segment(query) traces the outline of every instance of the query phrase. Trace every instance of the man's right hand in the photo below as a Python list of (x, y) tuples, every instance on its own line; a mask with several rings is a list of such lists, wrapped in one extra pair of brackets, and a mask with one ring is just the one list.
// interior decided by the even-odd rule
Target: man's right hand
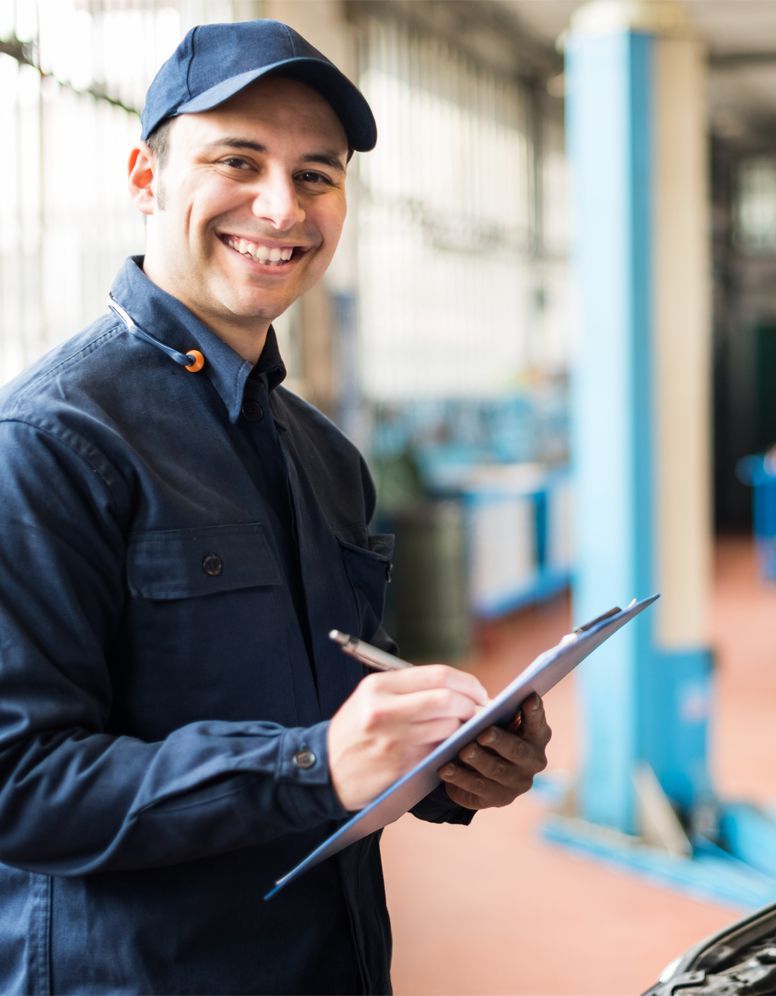
[(328, 733), (329, 764), (333, 786), (343, 807), (351, 812), (361, 809), (475, 714), (488, 700), (487, 692), (474, 676), (446, 665), (433, 664), (389, 672), (374, 673), (365, 677), (331, 720)]

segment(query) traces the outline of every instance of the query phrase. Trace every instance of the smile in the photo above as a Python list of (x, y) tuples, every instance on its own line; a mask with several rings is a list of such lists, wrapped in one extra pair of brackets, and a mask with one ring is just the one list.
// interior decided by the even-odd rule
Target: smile
[(291, 260), (298, 248), (293, 246), (277, 247), (271, 247), (239, 237), (228, 235), (218, 236), (223, 243), (233, 250), (254, 260), (258, 263), (275, 266), (282, 266)]

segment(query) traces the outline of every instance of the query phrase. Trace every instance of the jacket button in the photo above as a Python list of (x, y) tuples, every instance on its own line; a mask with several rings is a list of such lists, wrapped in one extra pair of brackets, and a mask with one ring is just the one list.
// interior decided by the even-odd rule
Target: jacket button
[(243, 403), (241, 410), (243, 417), (248, 421), (260, 421), (263, 417), (264, 412), (262, 406), (257, 400), (251, 399), (246, 399)]
[(219, 576), (223, 571), (223, 562), (220, 556), (213, 554), (206, 554), (202, 560), (202, 569), (205, 574), (212, 577)]
[(305, 747), (296, 752), (293, 756), (293, 762), (296, 767), (305, 770), (313, 767), (317, 762), (317, 757), (309, 748)]

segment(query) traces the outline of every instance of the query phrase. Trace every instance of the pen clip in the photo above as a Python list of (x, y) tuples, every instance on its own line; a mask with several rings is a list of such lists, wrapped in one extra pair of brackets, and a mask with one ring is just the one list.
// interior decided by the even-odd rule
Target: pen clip
[(618, 614), (623, 610), (618, 606), (616, 606), (606, 612), (587, 622), (575, 628), (573, 633), (580, 634), (589, 630), (598, 624)]

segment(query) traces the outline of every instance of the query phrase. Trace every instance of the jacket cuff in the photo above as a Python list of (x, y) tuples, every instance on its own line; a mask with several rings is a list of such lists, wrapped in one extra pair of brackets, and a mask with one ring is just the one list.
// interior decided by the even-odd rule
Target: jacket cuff
[(440, 784), (411, 809), (412, 814), (418, 818), (428, 822), (437, 823), (448, 823), (464, 825), (470, 824), (475, 815), (476, 811), (461, 806), (451, 801), (446, 792), (444, 784)]
[(324, 721), (311, 727), (303, 728), (286, 728), (282, 734), (278, 755), (277, 780), (279, 793), (294, 807), (301, 822), (308, 824), (311, 816), (325, 820), (343, 820), (352, 815), (341, 804), (333, 787), (330, 776), (327, 738), (329, 721)]

